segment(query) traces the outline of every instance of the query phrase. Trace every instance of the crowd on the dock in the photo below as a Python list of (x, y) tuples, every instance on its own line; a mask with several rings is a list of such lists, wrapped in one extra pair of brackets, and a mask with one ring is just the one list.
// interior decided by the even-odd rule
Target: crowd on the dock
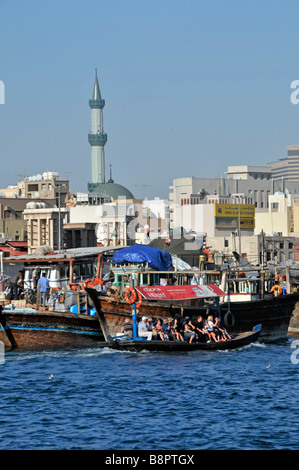
[[(200, 342), (213, 342), (225, 341), (232, 338), (227, 331), (220, 323), (218, 316), (209, 315), (205, 320), (201, 315), (191, 318), (187, 316), (183, 318), (166, 318), (154, 320), (152, 317), (143, 316), (138, 324), (138, 337), (144, 337), (148, 340), (175, 341)], [(121, 331), (121, 333), (133, 338), (133, 327), (129, 319), (126, 319)]]

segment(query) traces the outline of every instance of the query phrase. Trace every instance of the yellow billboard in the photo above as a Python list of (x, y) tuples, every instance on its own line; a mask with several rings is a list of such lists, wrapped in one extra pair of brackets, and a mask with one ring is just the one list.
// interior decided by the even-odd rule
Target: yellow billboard
[[(255, 229), (255, 205), (253, 204), (234, 204), (216, 204), (214, 205), (215, 227), (221, 229), (237, 229), (239, 225), (239, 216), (240, 218), (240, 229)], [(238, 214), (240, 209), (240, 215)]]

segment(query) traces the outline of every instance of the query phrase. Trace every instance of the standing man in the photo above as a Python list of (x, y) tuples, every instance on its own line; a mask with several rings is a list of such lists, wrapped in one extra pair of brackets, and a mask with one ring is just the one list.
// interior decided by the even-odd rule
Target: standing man
[(271, 288), (269, 292), (272, 293), (273, 293), (274, 296), (277, 296), (282, 294), (282, 287), (280, 286), (278, 281), (275, 281), (275, 283), (272, 288)]
[(38, 280), (40, 275), (40, 272), (38, 267), (34, 267), (36, 268), (33, 271), (32, 277), (33, 283), (33, 289), (35, 290), (37, 287)]
[(16, 300), (20, 299), (19, 298), (18, 291), (18, 287), (22, 285), (23, 281), (23, 272), (21, 269), (18, 273), (14, 274), (15, 275), (11, 278), (10, 293), (8, 297), (11, 300), (13, 298)]
[(45, 306), (46, 300), (48, 295), (50, 284), (49, 286), (49, 281), (46, 276), (46, 275), (45, 271), (42, 275), (42, 276), (38, 281), (37, 287), (38, 286), (40, 286), (41, 304), (41, 305)]

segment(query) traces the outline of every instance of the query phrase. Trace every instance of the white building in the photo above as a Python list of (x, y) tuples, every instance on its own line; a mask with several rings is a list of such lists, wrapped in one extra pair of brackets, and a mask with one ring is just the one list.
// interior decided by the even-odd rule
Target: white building
[(135, 243), (135, 234), (138, 223), (137, 209), (138, 205), (131, 201), (122, 200), (99, 205), (78, 205), (70, 208), (70, 222), (71, 224), (83, 222), (96, 223), (96, 236), (97, 242), (107, 246), (129, 245)]
[(286, 237), (294, 233), (294, 224), (293, 205), (294, 195), (287, 193), (278, 192), (269, 196), (269, 205), (268, 209), (261, 210), (256, 210), (255, 221), (255, 234), (259, 234), (263, 232), (267, 235), (278, 234)]

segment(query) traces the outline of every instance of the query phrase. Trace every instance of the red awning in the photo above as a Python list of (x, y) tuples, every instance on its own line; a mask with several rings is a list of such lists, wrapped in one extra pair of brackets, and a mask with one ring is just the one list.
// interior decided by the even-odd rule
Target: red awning
[(218, 287), (214, 284), (208, 284), (204, 285), (194, 285), (172, 286), (157, 286), (135, 287), (146, 300), (183, 300), (201, 298), (207, 298), (214, 297), (225, 296), (225, 293)]

